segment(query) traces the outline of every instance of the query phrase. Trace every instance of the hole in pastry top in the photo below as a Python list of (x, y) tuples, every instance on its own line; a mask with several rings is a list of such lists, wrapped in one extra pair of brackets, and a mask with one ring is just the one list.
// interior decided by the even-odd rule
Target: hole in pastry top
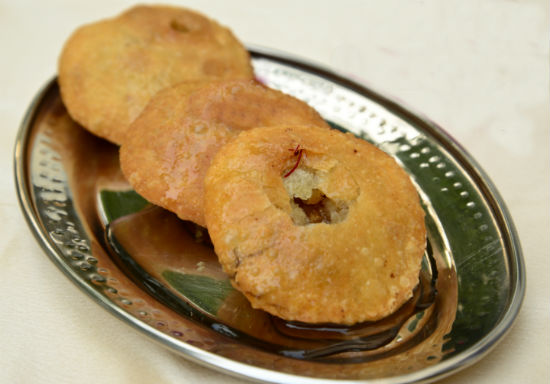
[(321, 178), (314, 169), (303, 167), (296, 167), (291, 174), (287, 173), (283, 179), (283, 184), (289, 196), (291, 209), (290, 215), (295, 225), (303, 225), (319, 223), (335, 224), (345, 220), (349, 210), (349, 206), (347, 201), (331, 199), (321, 188)]

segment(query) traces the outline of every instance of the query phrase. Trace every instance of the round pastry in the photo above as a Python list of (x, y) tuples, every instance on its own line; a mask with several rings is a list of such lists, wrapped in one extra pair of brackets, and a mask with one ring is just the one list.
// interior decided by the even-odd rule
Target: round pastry
[(183, 8), (164, 6), (135, 6), (117, 17), (86, 25), (76, 30), (66, 43), (59, 60), (59, 82), (62, 98), (72, 118), (91, 132), (116, 144), (121, 144), (129, 124), (137, 117), (154, 94), (165, 87), (187, 80), (236, 79), (249, 79), (254, 76), (248, 52), (228, 29), (200, 14)]
[(205, 215), (209, 233), (222, 266), (236, 288), (248, 298), (252, 305), (284, 319), (313, 323), (329, 323), (350, 324), (381, 319), (395, 311), (411, 297), (418, 280), (426, 239), (424, 216), (417, 193), (409, 177), (393, 158), (365, 141), (339, 131), (303, 126), (279, 126), (246, 131), (222, 148), (213, 159), (205, 180)]
[(267, 87), (253, 80), (237, 80), (209, 83), (184, 83), (165, 89), (157, 94), (130, 127), (130, 134), (121, 147), (120, 154), (121, 167), (126, 177), (137, 192), (149, 201), (176, 213), (181, 218), (205, 226), (203, 201), (204, 195), (203, 181), (211, 160), (219, 148), (242, 131), (255, 127), (270, 126), (283, 124), (314, 125), (329, 129), (328, 125), (315, 110), (300, 100)]

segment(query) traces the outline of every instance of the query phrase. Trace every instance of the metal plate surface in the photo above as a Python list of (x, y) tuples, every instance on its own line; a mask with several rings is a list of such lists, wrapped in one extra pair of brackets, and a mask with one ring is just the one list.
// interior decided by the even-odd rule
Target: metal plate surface
[(384, 383), (427, 382), (440, 378), (479, 360), (507, 333), (520, 308), (525, 288), (525, 274), (519, 241), (510, 217), (495, 187), (467, 152), (437, 125), (379, 94), (338, 74), (271, 51), (257, 49), (251, 52), (257, 77), (269, 86), (298, 97), (313, 106), (335, 128), (356, 134), (392, 155), (411, 176), (425, 209), (429, 244), (422, 268), (432, 289), (425, 306), (415, 305), (386, 321), (349, 329), (296, 331), (259, 311), (251, 310), (224, 280), (211, 249), (189, 233), (198, 229), (183, 228), (181, 222), (158, 208), (150, 207), (131, 191), (118, 166), (118, 148), (88, 133), (71, 120), (62, 104), (55, 78), (36, 96), (20, 129), (15, 148), (15, 169), (16, 185), (23, 212), (38, 242), (61, 271), (109, 312), (162, 345), (198, 363), (235, 375), (261, 381), (282, 383), (337, 382), (344, 380)]

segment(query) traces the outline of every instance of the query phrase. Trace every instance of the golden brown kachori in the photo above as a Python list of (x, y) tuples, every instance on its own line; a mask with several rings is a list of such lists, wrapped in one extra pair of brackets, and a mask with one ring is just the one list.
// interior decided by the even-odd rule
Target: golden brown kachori
[(315, 110), (300, 100), (267, 87), (254, 80), (234, 80), (236, 81), (182, 83), (159, 92), (130, 127), (131, 134), (123, 144), (120, 151), (121, 168), (134, 189), (147, 200), (174, 212), (181, 218), (205, 226), (204, 213), (204, 194), (203, 181), (211, 160), (218, 150), (241, 131), (257, 127), (285, 124), (314, 125), (328, 129), (328, 125)]
[(205, 181), (205, 217), (210, 236), (221, 264), (236, 288), (243, 292), (253, 306), (285, 319), (313, 323), (333, 323), (350, 324), (381, 319), (395, 311), (410, 298), (417, 283), (426, 240), (424, 216), (416, 190), (407, 174), (392, 157), (363, 140), (335, 130), (308, 126), (286, 125), (244, 131), (218, 151), (210, 166)]
[(253, 79), (253, 73), (248, 52), (229, 30), (216, 22), (196, 12), (183, 8), (167, 6), (136, 6), (116, 17), (82, 26), (73, 33), (64, 46), (59, 62), (59, 82), (62, 98), (72, 118), (91, 132), (116, 144), (122, 144), (129, 125), (141, 112), (151, 97), (158, 91), (166, 87), (183, 81), (194, 80), (231, 79)]

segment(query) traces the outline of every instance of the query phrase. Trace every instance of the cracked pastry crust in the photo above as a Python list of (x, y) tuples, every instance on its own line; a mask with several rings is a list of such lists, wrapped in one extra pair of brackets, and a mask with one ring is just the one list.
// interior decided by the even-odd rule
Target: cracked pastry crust
[[(426, 238), (424, 215), (417, 193), (408, 175), (390, 156), (363, 140), (335, 130), (299, 125), (286, 125), (245, 131), (218, 152), (209, 168), (205, 182), (205, 219), (218, 257), (232, 284), (248, 298), (252, 305), (284, 319), (313, 323), (329, 323), (352, 324), (380, 319), (392, 313), (408, 300), (417, 284)], [(296, 154), (298, 145), (303, 151), (299, 160)]]
[(253, 72), (248, 52), (229, 29), (198, 13), (184, 8), (165, 6), (136, 6), (115, 17), (79, 27), (70, 37), (64, 47), (59, 60), (59, 82), (62, 98), (72, 118), (94, 134), (117, 144), (122, 144), (129, 125), (141, 112), (151, 97), (158, 91), (168, 86), (184, 81), (222, 79), (253, 79)]
[(328, 125), (314, 109), (300, 100), (267, 87), (254, 80), (234, 80), (214, 82), (185, 82), (166, 89), (157, 94), (130, 127), (131, 134), (121, 146), (120, 157), (122, 171), (135, 190), (149, 201), (175, 213), (181, 218), (205, 226), (203, 197), (204, 193), (203, 181), (211, 161), (218, 150), (241, 131), (257, 127), (279, 125), (284, 123), (314, 125), (329, 129)]

